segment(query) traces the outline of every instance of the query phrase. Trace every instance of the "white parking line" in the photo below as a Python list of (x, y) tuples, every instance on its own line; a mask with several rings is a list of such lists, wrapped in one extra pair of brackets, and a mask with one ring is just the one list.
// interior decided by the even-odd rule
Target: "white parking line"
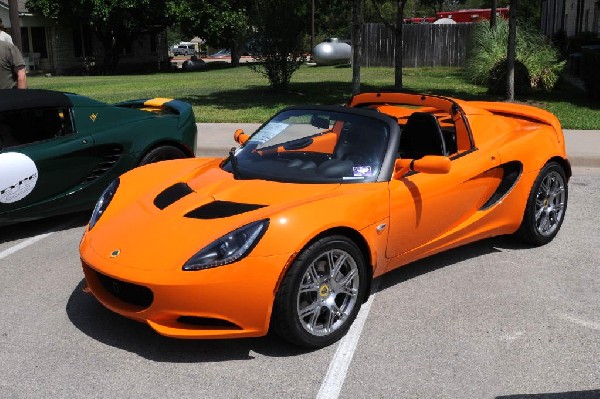
[(599, 323), (592, 321), (585, 320), (572, 316), (564, 314), (560, 314), (559, 316), (572, 322), (588, 328), (596, 330), (600, 330), (600, 323)]
[(363, 304), (353, 324), (346, 335), (342, 339), (331, 361), (327, 372), (316, 398), (319, 399), (337, 399), (342, 388), (349, 366), (351, 362), (363, 328), (368, 315), (370, 311), (371, 305), (378, 290), (379, 279), (373, 281), (372, 288), (372, 292), (367, 302)]
[(0, 259), (6, 258), (12, 254), (33, 244), (45, 238), (54, 233), (53, 231), (47, 233), (41, 234), (30, 238), (1, 252), (0, 253)]

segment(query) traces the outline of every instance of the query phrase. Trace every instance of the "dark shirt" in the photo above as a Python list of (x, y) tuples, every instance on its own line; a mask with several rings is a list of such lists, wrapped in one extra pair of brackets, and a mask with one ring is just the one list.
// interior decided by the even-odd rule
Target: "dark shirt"
[(24, 67), (25, 65), (22, 55), (18, 48), (9, 42), (0, 41), (0, 89), (11, 89), (17, 87), (17, 74), (15, 69), (18, 67)]

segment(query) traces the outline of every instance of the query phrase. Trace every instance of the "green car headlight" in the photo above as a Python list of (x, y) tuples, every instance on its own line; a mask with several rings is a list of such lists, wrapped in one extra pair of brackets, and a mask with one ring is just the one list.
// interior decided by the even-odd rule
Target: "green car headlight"
[(188, 260), (183, 267), (183, 271), (196, 271), (221, 266), (235, 262), (243, 258), (252, 250), (262, 237), (268, 228), (269, 220), (266, 219), (248, 224), (233, 231), (216, 240), (201, 250)]
[(96, 204), (89, 222), (89, 230), (92, 229), (103, 214), (113, 198), (119, 186), (120, 182), (119, 178), (117, 178), (105, 189), (100, 198)]

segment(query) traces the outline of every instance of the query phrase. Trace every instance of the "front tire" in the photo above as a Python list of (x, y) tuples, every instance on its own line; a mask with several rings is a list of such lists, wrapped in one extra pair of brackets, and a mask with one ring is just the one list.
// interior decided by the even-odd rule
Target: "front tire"
[(281, 284), (275, 300), (271, 325), (278, 335), (296, 345), (312, 349), (325, 347), (339, 340), (348, 330), (355, 318), (365, 297), (367, 284), (367, 276), (364, 257), (354, 242), (344, 236), (329, 236), (314, 242), (301, 253), (292, 264)]
[(567, 179), (563, 168), (557, 162), (549, 162), (542, 169), (535, 181), (530, 193), (521, 226), (515, 235), (523, 242), (537, 246), (543, 245), (549, 243), (556, 236), (563, 222), (567, 207), (568, 193)]
[(183, 151), (178, 148), (171, 146), (160, 146), (149, 151), (140, 161), (139, 166), (143, 166), (144, 165), (161, 161), (185, 158), (187, 157)]

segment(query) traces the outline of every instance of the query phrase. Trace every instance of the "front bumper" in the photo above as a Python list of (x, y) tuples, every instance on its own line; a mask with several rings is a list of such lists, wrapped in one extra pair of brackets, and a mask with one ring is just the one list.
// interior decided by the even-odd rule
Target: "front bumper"
[(268, 331), (273, 302), (279, 279), (291, 255), (283, 255), (254, 258), (250, 256), (236, 263), (211, 269), (189, 272), (180, 269), (165, 271), (148, 271), (130, 268), (116, 263), (95, 253), (89, 246), (81, 245), (81, 259), (86, 281), (85, 291), (92, 293), (105, 307), (126, 317), (149, 324), (159, 334), (171, 337), (196, 339), (250, 337), (265, 335)]

